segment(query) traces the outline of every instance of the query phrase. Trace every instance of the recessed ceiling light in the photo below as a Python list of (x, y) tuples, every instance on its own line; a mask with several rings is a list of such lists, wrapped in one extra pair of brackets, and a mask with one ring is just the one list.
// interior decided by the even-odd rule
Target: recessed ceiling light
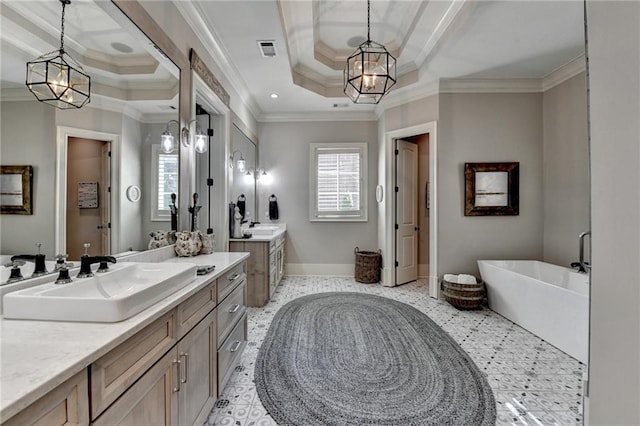
[(277, 93), (271, 93), (270, 96), (273, 99), (277, 99), (279, 97)]
[(118, 51), (122, 53), (132, 53), (133, 49), (129, 46), (123, 43), (117, 42), (111, 42), (111, 47)]

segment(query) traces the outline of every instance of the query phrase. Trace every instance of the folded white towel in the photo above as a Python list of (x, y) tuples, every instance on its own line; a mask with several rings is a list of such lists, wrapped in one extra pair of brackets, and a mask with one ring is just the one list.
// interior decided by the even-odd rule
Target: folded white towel
[(458, 279), (457, 283), (460, 284), (477, 284), (476, 276), (464, 274), (460, 274), (459, 276), (458, 274)]
[(458, 276), (454, 274), (445, 274), (443, 278), (446, 281), (452, 283), (458, 283)]

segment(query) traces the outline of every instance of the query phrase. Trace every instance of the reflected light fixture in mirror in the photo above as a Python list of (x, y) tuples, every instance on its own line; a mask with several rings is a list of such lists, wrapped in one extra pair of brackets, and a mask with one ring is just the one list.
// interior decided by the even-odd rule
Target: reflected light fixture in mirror
[[(170, 131), (169, 126), (172, 122), (179, 126), (179, 122), (176, 120), (170, 120), (167, 124), (165, 130), (161, 135), (161, 146), (162, 152), (168, 154), (173, 152), (176, 148), (175, 143), (175, 138)], [(182, 145), (186, 147), (190, 145), (190, 135), (189, 130), (184, 126), (181, 130), (181, 139)]]
[(236, 153), (240, 153), (240, 157), (241, 158), (236, 161), (236, 165), (238, 168), (239, 172), (244, 172), (245, 170), (246, 163), (241, 152), (239, 150), (235, 150), (230, 157), (230, 168), (233, 168), (233, 160)]
[(80, 108), (90, 101), (90, 76), (85, 72), (80, 63), (67, 54), (64, 49), (64, 29), (65, 7), (72, 2), (68, 0), (60, 0), (62, 5), (60, 46), (58, 50), (47, 53), (27, 63), (26, 85), (39, 101), (56, 107), (60, 109)]
[(195, 127), (194, 146), (196, 152), (201, 154), (207, 152), (208, 148), (208, 143), (207, 134), (205, 134), (197, 120), (193, 119), (188, 124), (195, 123)]

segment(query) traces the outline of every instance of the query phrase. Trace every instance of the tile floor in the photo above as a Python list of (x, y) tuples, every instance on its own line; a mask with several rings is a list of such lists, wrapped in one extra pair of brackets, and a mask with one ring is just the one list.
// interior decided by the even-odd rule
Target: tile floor
[(445, 302), (429, 298), (426, 283), (416, 282), (393, 288), (377, 285), (357, 283), (352, 277), (286, 277), (282, 281), (271, 302), (262, 308), (248, 308), (248, 344), (239, 364), (204, 426), (224, 425), (243, 426), (276, 425), (267, 413), (256, 394), (253, 378), (254, 363), (261, 343), (277, 310), (289, 301), (307, 294), (332, 291), (349, 291), (369, 293), (391, 298), (408, 304), (425, 313), (453, 337), (469, 354), (479, 368), (486, 373), (495, 396), (498, 412), (497, 425), (582, 425), (582, 379), (586, 366), (513, 323), (487, 309), (479, 311), (459, 311)]

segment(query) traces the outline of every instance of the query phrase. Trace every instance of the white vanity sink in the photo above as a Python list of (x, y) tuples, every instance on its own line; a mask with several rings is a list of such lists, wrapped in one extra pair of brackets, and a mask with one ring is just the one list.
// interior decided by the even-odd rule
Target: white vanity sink
[(3, 299), (3, 313), (5, 318), (21, 319), (100, 322), (116, 322), (129, 318), (166, 297), (194, 280), (196, 276), (196, 265), (191, 263), (146, 263), (125, 262), (110, 265), (110, 271), (87, 278), (77, 278), (72, 274), (73, 282), (66, 284), (53, 284), (57, 274), (52, 274), (52, 280), (44, 284), (6, 294)]
[(249, 232), (254, 235), (272, 235), (276, 233), (281, 229), (280, 226), (276, 225), (256, 225), (252, 228), (249, 228), (248, 232)]

